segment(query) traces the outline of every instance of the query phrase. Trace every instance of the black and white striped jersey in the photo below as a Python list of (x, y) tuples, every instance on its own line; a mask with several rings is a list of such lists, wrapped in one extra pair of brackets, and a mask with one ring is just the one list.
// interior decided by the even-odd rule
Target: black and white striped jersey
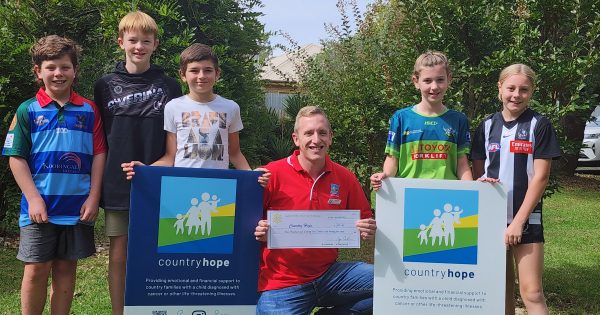
[[(507, 122), (499, 111), (483, 120), (476, 131), (472, 143), (471, 160), (485, 160), (484, 177), (491, 178), (498, 178), (507, 190), (508, 203), (507, 216), (507, 222), (511, 223), (522, 203), (528, 188), (528, 184), (534, 175), (533, 159), (557, 159), (561, 156), (560, 148), (555, 131), (548, 119), (530, 109), (526, 109), (516, 120)], [(540, 200), (529, 218), (529, 224), (541, 224), (541, 211), (542, 205)]]

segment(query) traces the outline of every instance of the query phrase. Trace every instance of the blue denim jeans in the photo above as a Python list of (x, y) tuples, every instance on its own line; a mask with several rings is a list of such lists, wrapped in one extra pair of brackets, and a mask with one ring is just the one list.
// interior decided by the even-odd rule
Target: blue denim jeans
[(257, 304), (257, 315), (308, 315), (316, 307), (322, 307), (316, 314), (371, 314), (373, 301), (373, 265), (360, 262), (336, 262), (320, 277), (311, 282), (290, 287), (262, 292)]

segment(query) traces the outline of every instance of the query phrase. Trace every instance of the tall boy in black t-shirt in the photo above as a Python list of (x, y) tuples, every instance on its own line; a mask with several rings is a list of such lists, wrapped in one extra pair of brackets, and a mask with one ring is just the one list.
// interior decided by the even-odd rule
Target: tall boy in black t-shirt
[(138, 160), (150, 165), (164, 154), (165, 133), (163, 129), (163, 117), (164, 105), (169, 101), (182, 95), (181, 88), (176, 80), (165, 75), (162, 69), (150, 63), (151, 56), (159, 44), (157, 37), (159, 28), (153, 18), (143, 12), (135, 11), (128, 14), (120, 21), (118, 43), (125, 52), (125, 61), (117, 63), (114, 70), (97, 81), (94, 90), (94, 99), (102, 114), (109, 149), (104, 176), (101, 204), (105, 211), (106, 224), (106, 232), (110, 239), (108, 280), (113, 314), (122, 314), (124, 306), (125, 273), (128, 235), (130, 184), (123, 175), (120, 163)]

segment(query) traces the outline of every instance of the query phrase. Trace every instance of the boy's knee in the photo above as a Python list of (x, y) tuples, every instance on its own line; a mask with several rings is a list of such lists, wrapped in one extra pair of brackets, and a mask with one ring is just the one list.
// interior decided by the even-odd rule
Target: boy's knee
[(77, 266), (77, 261), (75, 260), (55, 260), (52, 266), (53, 274), (58, 273), (62, 273), (66, 274), (71, 273), (75, 273)]
[(126, 257), (126, 252), (120, 252), (118, 253), (111, 253), (111, 255), (109, 255), (109, 262), (115, 264), (122, 264), (126, 263), (127, 255)]
[(43, 263), (29, 263), (25, 265), (23, 279), (25, 281), (35, 282), (42, 281), (47, 281), (52, 264), (52, 262), (47, 262)]
[(109, 251), (109, 258), (110, 262), (122, 262), (126, 261), (127, 253), (127, 243), (128, 239), (126, 235), (123, 236), (111, 237), (111, 241)]

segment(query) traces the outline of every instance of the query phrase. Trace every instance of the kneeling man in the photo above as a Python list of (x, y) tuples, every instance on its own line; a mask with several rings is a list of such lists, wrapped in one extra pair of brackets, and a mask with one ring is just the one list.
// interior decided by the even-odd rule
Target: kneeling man
[[(258, 288), (261, 293), (257, 307), (257, 314), (309, 315), (314, 307), (322, 307), (317, 314), (372, 314), (373, 266), (362, 262), (337, 262), (338, 249), (299, 248), (295, 249), (268, 249), (264, 243), (261, 249), (260, 268)], [(333, 210), (356, 209), (361, 211), (361, 219), (355, 224), (363, 240), (373, 239), (376, 231), (376, 223), (372, 216), (370, 205), (355, 175), (344, 167), (331, 161), (328, 155), (328, 149), (332, 142), (332, 130), (325, 112), (318, 107), (309, 106), (301, 109), (297, 115), (292, 137), (298, 149), (289, 157), (269, 163), (266, 167), (272, 174), (265, 191), (264, 200), (265, 216), (267, 210)], [(266, 242), (269, 225), (266, 220), (260, 220), (255, 231), (256, 240)]]

